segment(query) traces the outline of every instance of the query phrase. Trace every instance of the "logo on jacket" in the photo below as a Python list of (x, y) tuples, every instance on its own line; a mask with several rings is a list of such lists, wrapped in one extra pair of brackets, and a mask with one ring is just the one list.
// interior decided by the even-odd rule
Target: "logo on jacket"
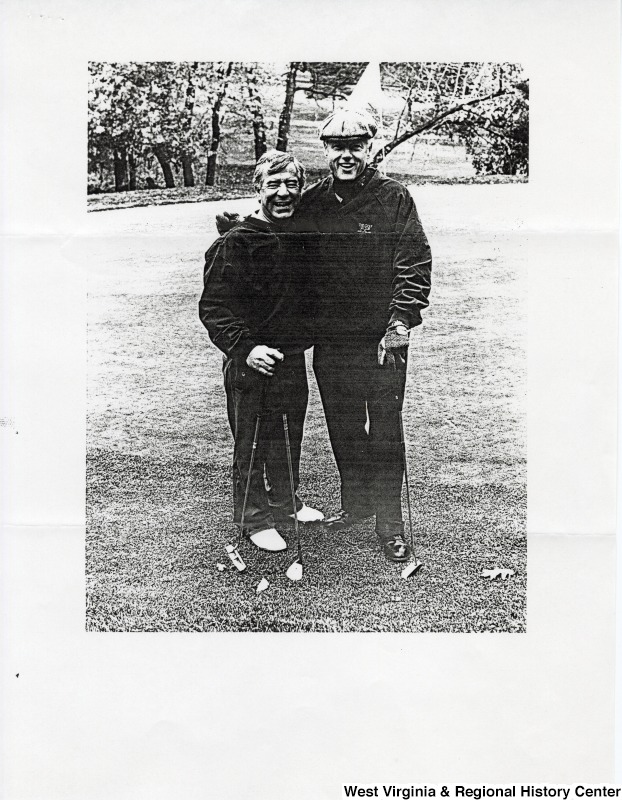
[(361, 233), (371, 233), (372, 225), (373, 224), (364, 223), (360, 223), (359, 221), (358, 226), (358, 232)]

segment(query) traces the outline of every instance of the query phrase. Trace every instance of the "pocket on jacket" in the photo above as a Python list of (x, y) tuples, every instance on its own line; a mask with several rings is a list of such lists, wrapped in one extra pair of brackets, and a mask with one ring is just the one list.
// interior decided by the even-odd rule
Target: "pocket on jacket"
[(232, 381), (235, 388), (243, 391), (247, 391), (257, 386), (260, 382), (262, 378), (261, 373), (244, 363), (237, 363), (234, 361), (231, 366), (232, 370)]

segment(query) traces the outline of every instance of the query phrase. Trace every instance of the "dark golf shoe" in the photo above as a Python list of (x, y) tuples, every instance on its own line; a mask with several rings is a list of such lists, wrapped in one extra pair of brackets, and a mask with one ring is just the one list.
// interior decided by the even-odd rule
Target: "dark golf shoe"
[(377, 525), (376, 532), (384, 554), (387, 559), (392, 562), (403, 563), (410, 559), (412, 554), (411, 549), (404, 539), (403, 525), (399, 524), (391, 523), (385, 524)]

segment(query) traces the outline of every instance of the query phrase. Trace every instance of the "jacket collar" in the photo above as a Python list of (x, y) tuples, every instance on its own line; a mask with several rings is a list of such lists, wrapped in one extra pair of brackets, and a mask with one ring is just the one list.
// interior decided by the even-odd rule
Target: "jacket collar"
[(345, 204), (356, 196), (361, 190), (367, 186), (377, 173), (375, 167), (367, 166), (360, 176), (354, 181), (341, 181), (334, 179), (334, 176), (330, 175), (330, 187), (338, 197), (342, 198)]
[(245, 226), (250, 228), (255, 231), (260, 231), (268, 233), (272, 233), (289, 232), (296, 229), (295, 214), (293, 218), (286, 220), (282, 223), (270, 222), (255, 214), (251, 214), (244, 218), (242, 222)]

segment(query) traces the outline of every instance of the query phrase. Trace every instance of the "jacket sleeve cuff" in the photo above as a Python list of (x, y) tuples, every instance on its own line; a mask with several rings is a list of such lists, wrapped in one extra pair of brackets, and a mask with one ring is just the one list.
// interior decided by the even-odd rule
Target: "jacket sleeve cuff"
[(256, 346), (255, 342), (249, 339), (245, 339), (234, 346), (230, 351), (229, 356), (237, 360), (246, 360), (249, 354), (254, 348)]
[(391, 315), (389, 322), (389, 326), (397, 322), (402, 323), (405, 327), (409, 328), (413, 326), (413, 324), (418, 324), (410, 319), (412, 317), (403, 311), (398, 310), (394, 310)]

